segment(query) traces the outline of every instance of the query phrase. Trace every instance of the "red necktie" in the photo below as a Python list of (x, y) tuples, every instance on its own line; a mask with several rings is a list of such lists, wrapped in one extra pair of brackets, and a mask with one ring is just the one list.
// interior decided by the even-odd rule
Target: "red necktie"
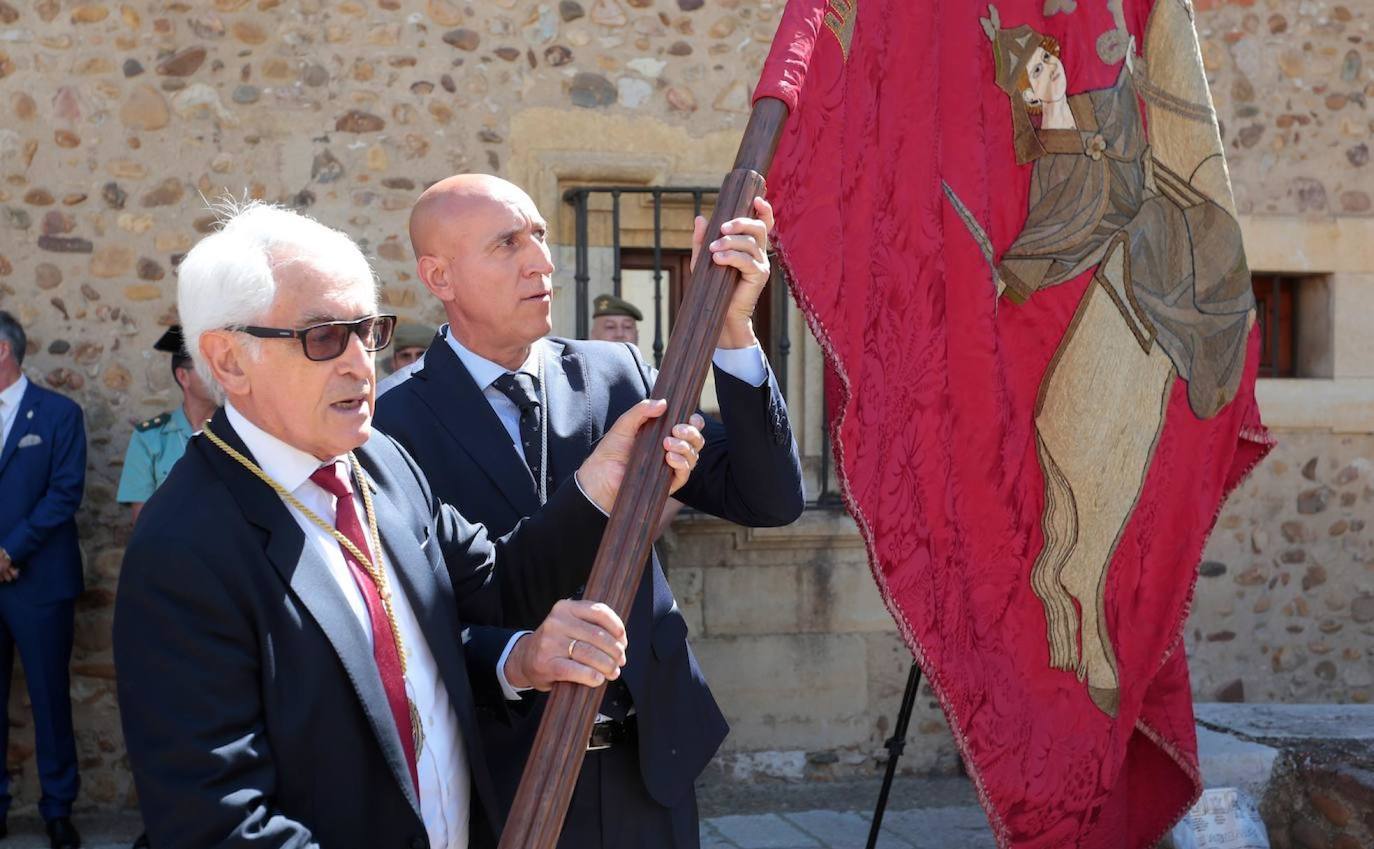
[[(398, 730), (410, 773), (418, 796), (419, 788), (415, 744), (400, 655), (378, 588), (367, 569), (340, 543), (344, 558), (363, 597), (371, 625), (374, 658), (394, 721)], [(372, 556), (352, 495), (352, 483), (343, 461), (318, 468), (309, 479), (337, 499), (335, 526), (358, 550)]]

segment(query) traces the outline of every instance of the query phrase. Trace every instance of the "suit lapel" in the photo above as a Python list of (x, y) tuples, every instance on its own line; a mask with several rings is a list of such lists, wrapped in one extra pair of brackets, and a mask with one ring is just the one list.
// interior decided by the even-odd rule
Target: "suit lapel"
[(459, 698), (469, 687), (461, 644), (461, 631), (456, 614), (456, 604), (451, 589), (444, 586), (446, 576), (433, 569), (421, 550), (419, 541), (386, 491), (374, 488), (374, 504), (379, 532), (389, 562), (401, 583), (441, 675), (455, 710), (466, 734), (475, 720), (471, 700)]
[(572, 475), (592, 451), (596, 437), (592, 431), (591, 399), (585, 384), (586, 374), (585, 364), (581, 355), (568, 353), (563, 343), (546, 339), (544, 347), (545, 384), (548, 404), (550, 472), (554, 481), (560, 483)]
[(538, 509), (538, 499), (530, 473), (515, 451), (508, 434), (489, 402), (450, 346), (446, 343), (432, 345), (426, 354), (424, 367), (410, 378), (422, 381), (419, 394), (457, 444), (490, 479), (520, 515), (528, 515)]
[(38, 403), (38, 393), (31, 380), (21, 398), (16, 416), (9, 435), (0, 453), (0, 473), (2, 473), (9, 462), (17, 451), (18, 442), (31, 430)]
[[(545, 367), (547, 381), (550, 424), (550, 456), (556, 481), (563, 481), (570, 477), (593, 450), (600, 433), (594, 431), (591, 395), (586, 384), (586, 364), (582, 355), (567, 352), (565, 344), (554, 340), (546, 340)], [(630, 615), (626, 623), (631, 632), (629, 653), (630, 661), (624, 668), (624, 682), (637, 702), (646, 699), (645, 678), (650, 657), (650, 641), (658, 592), (655, 580), (654, 563), (657, 555), (652, 553), (632, 602)]]
[[(418, 817), (420, 809), (400, 739), (365, 632), (315, 546), (308, 545), (304, 534), (279, 496), (239, 464), (201, 436), (193, 441), (206, 453), (250, 522), (269, 533), (265, 555), (307, 610), (328, 639), (351, 682), (393, 775)], [(211, 430), (242, 454), (250, 454), (220, 409), (211, 423)]]
[(389, 562), (412, 609), (446, 690), (469, 754), (470, 770), (476, 780), (475, 791), (488, 797), (484, 800), (488, 810), (495, 810), (492, 788), (483, 782), (487, 780), (485, 770), (476, 767), (485, 763), (473, 700), (468, 695), (471, 691), (462, 644), (461, 624), (456, 615), (456, 603), (445, 569), (434, 570), (419, 547), (420, 543), (406, 521), (404, 515), (385, 491), (374, 486), (374, 503), (379, 533)]

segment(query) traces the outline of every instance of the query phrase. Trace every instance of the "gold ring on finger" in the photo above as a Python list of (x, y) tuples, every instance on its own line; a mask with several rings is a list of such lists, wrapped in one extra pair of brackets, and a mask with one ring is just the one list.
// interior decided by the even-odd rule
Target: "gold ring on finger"
[(578, 641), (575, 637), (569, 642), (567, 653), (569, 658), (573, 658), (574, 652), (575, 647)]

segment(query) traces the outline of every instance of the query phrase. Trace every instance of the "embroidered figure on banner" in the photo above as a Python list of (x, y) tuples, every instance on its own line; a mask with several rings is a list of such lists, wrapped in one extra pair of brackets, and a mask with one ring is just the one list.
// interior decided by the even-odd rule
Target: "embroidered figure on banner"
[[(1035, 412), (1036, 447), (1045, 482), (1044, 543), (1031, 572), (1032, 586), (1046, 613), (1050, 665), (1075, 674), (1096, 706), (1112, 717), (1118, 712), (1121, 681), (1104, 602), (1109, 565), (1142, 489), (1176, 378), (1185, 380), (1191, 412), (1202, 420), (1213, 416), (1234, 398), (1241, 377), (1255, 304), (1221, 146), (1187, 2), (1158, 0), (1147, 25), (1144, 58), (1119, 17), (1123, 64), (1112, 87), (1071, 94), (1059, 41), (1026, 25), (1004, 29), (995, 6), (981, 22), (993, 50), (997, 86), (1010, 98), (1016, 163), (1031, 166), (1028, 213), (1020, 233), (994, 266), (995, 289), (1017, 306), (1040, 291), (1093, 270), (1093, 277), (1040, 385)], [(969, 228), (986, 256), (986, 235), (971, 221)]]
[(859, 0), (828, 0), (827, 7), (822, 20), (825, 27), (835, 36), (841, 47), (842, 54), (847, 62), (854, 33), (857, 16), (857, 7)]

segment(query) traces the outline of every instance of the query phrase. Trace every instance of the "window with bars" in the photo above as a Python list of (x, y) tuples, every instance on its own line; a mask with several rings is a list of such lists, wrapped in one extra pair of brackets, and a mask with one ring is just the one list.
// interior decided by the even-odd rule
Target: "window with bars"
[[(584, 186), (565, 190), (562, 199), (574, 209), (574, 283), (575, 335), (588, 338), (592, 298), (607, 291), (634, 303), (645, 317), (639, 329), (639, 348), (646, 362), (661, 364), (690, 275), (690, 250), (672, 245), (675, 232), (664, 224), (676, 220), (678, 230), (696, 214), (710, 216), (717, 190), (707, 187)], [(788, 285), (776, 262), (767, 293), (754, 310), (755, 331), (767, 355), (783, 395), (788, 398), (788, 365), (792, 349), (788, 315), (791, 303)], [(829, 428), (822, 428), (819, 479), (810, 505), (831, 508), (840, 506), (830, 462)], [(701, 405), (709, 412), (715, 405), (709, 374)], [(606, 266), (595, 253), (609, 248)]]
[[(685, 268), (684, 252), (665, 246), (665, 214), (684, 212), (690, 207), (691, 214), (710, 214), (718, 190), (712, 187), (585, 186), (567, 190), (562, 198), (575, 209), (575, 333), (580, 338), (586, 338), (589, 332), (591, 299), (598, 293), (590, 291), (592, 235), (593, 219), (597, 218), (598, 231), (609, 230), (609, 246), (598, 239), (599, 246), (610, 247), (611, 261), (608, 290), (637, 304), (645, 316), (646, 326), (641, 329), (641, 340), (646, 336), (653, 340), (650, 359), (658, 365), (666, 345), (671, 317), (676, 311), (671, 292), (678, 276), (673, 270), (680, 264)], [(635, 296), (625, 294), (625, 272), (627, 268), (649, 271), (651, 275), (641, 303)], [(644, 221), (643, 203), (647, 200), (652, 222)], [(634, 229), (635, 244), (626, 239)], [(627, 267), (627, 257), (637, 265)], [(646, 228), (648, 244), (644, 244)]]
[[(690, 208), (693, 215), (710, 215), (717, 190), (705, 187), (628, 187), (594, 186), (569, 189), (563, 199), (575, 208), (576, 222), (575, 291), (576, 335), (586, 339), (590, 329), (590, 301), (603, 290), (634, 303), (644, 315), (638, 344), (646, 361), (660, 366), (690, 274), (690, 250), (665, 246), (665, 214)], [(778, 297), (764, 297), (756, 307), (754, 317), (755, 332), (773, 363), (784, 363), (791, 345), (781, 324), (775, 334), (773, 314), (781, 309)], [(590, 258), (593, 217), (609, 198), (609, 225), (611, 266), (608, 280), (601, 281), (593, 292)], [(644, 201), (647, 196), (653, 214), (648, 247), (628, 242), (628, 220), (636, 210), (623, 209), (627, 204)], [(776, 289), (786, 289), (779, 277), (775, 279)], [(785, 372), (785, 366), (777, 366), (778, 372)]]

